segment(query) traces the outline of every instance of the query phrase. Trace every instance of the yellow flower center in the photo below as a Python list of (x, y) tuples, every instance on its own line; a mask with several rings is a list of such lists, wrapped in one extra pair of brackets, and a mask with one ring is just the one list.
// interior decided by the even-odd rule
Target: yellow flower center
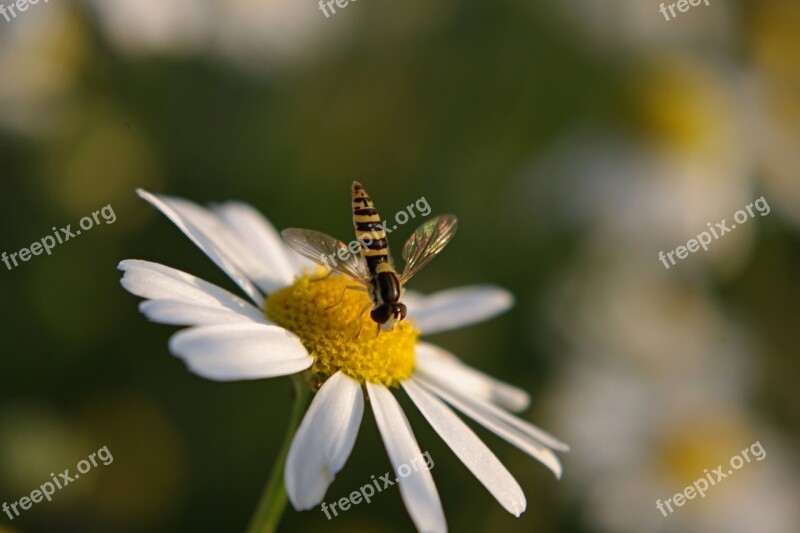
[(402, 321), (390, 332), (382, 331), (376, 335), (377, 325), (370, 317), (368, 312), (360, 314), (369, 303), (369, 310), (372, 305), (367, 293), (362, 291), (344, 290), (348, 286), (353, 286), (355, 282), (343, 276), (331, 275), (326, 277), (302, 275), (294, 284), (269, 295), (265, 305), (265, 313), (270, 320), (296, 334), (315, 360), (311, 370), (327, 378), (340, 370), (361, 383), (367, 382), (378, 383), (388, 386), (398, 386), (399, 382), (411, 375), (415, 364), (414, 349), (419, 333), (408, 321)]
[(699, 416), (694, 420), (688, 420), (678, 432), (674, 431), (657, 445), (657, 449), (660, 453), (661, 466), (665, 471), (689, 484), (697, 478), (702, 477), (704, 469), (710, 469), (741, 451), (743, 447), (753, 441), (744, 422), (738, 419), (735, 413), (714, 409)]

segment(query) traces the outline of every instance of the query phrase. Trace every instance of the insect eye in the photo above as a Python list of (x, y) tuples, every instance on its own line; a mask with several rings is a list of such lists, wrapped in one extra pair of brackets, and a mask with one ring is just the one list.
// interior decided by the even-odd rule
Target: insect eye
[(399, 303), (398, 305), (397, 303), (396, 311), (399, 311), (400, 319), (401, 320), (405, 319), (407, 312), (407, 308), (405, 304)]
[(377, 323), (383, 324), (388, 321), (391, 313), (391, 308), (387, 305), (382, 305), (372, 309), (370, 313), (371, 319)]

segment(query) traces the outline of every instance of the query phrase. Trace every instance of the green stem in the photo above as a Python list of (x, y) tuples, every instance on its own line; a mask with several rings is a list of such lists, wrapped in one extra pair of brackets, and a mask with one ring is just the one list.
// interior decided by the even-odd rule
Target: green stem
[(285, 461), (295, 433), (310, 402), (310, 390), (308, 386), (299, 375), (292, 376), (294, 389), (294, 403), (285, 437), (269, 478), (247, 530), (248, 533), (271, 533), (275, 532), (288, 502), (284, 479)]

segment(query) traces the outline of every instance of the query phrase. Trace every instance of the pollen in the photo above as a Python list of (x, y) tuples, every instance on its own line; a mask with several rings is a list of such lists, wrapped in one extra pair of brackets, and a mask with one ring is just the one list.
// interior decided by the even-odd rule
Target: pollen
[(296, 334), (315, 360), (311, 371), (327, 378), (340, 370), (361, 383), (370, 382), (396, 387), (403, 380), (411, 376), (415, 364), (414, 349), (419, 333), (408, 320), (399, 322), (391, 332), (382, 331), (377, 335), (377, 325), (363, 309), (371, 309), (372, 304), (366, 292), (346, 289), (355, 286), (355, 282), (347, 277), (337, 275), (321, 276), (302, 275), (293, 284), (270, 295), (265, 303), (265, 314), (270, 320)]

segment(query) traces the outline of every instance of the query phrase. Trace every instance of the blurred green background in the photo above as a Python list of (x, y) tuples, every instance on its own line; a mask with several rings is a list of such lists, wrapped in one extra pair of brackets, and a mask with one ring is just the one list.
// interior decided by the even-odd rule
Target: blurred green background
[[(277, 227), (304, 226), (350, 240), (349, 184), (359, 178), (387, 217), (423, 195), (435, 214), (456, 213), (461, 223), (456, 241), (415, 279), (412, 288), (428, 292), (471, 283), (497, 283), (516, 294), (514, 310), (493, 321), (431, 339), (469, 363), (530, 391), (534, 402), (523, 416), (572, 444), (561, 482), (539, 464), (481, 428), (476, 430), (521, 482), (529, 507), (519, 520), (505, 513), (435, 435), (403, 394), (399, 395), (421, 445), (435, 460), (434, 474), (451, 531), (799, 531), (800, 435), (798, 300), (800, 296), (800, 4), (792, 0), (712, 1), (666, 21), (653, 0), (574, 0), (538, 4), (522, 1), (352, 2), (327, 20), (313, 1), (65, 0), (34, 5), (0, 28), (0, 251), (12, 253), (110, 203), (118, 217), (10, 271), (0, 264), (2, 355), (0, 367), (0, 501), (14, 501), (105, 445), (115, 459), (11, 522), (0, 513), (0, 531), (243, 531), (257, 502), (287, 422), (289, 379), (220, 384), (197, 378), (166, 350), (172, 327), (153, 325), (137, 312), (138, 300), (120, 289), (117, 262), (137, 257), (173, 266), (233, 290), (233, 284), (170, 223), (133, 194), (137, 186), (206, 203), (238, 198), (260, 209)], [(281, 530), (410, 531), (412, 524), (395, 489), (328, 522), (321, 511), (286, 512)], [(353, 452), (325, 499), (337, 499), (391, 468), (369, 412)], [(768, 455), (664, 519), (654, 501), (667, 498), (757, 440)], [(771, 209), (668, 270), (656, 258), (762, 196)], [(410, 224), (391, 236), (395, 255), (412, 229)]]

